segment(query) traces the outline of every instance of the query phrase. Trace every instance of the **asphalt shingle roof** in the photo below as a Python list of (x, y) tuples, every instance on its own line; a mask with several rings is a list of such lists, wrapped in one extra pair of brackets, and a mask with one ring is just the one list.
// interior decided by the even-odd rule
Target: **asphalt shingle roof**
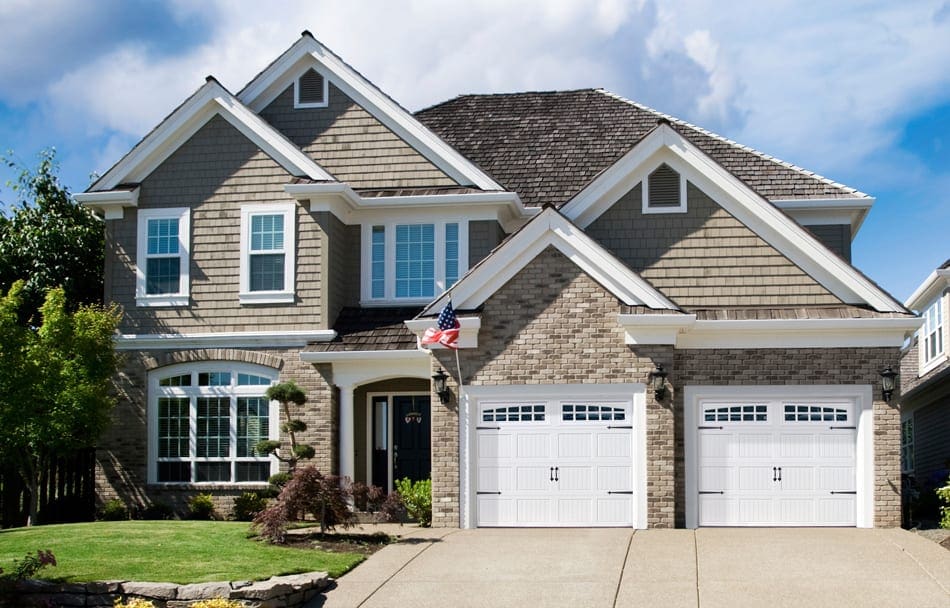
[(416, 113), (416, 118), (507, 188), (518, 193), (525, 205), (538, 206), (549, 203), (560, 207), (622, 156), (657, 125), (658, 119), (667, 118), (678, 132), (765, 198), (772, 200), (803, 198), (863, 198), (865, 194), (728, 140), (685, 122), (599, 89), (460, 96)]
[(345, 307), (341, 311), (333, 327), (338, 335), (334, 340), (328, 343), (311, 344), (306, 350), (312, 352), (367, 351), (396, 350), (409, 350), (417, 348), (416, 336), (405, 326), (404, 321), (415, 317), (421, 311), (419, 307), (365, 308), (352, 307)]

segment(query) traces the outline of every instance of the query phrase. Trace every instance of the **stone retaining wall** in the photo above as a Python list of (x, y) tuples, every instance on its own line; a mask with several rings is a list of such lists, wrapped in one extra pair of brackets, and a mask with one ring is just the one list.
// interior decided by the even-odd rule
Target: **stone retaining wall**
[(17, 590), (18, 606), (51, 606), (62, 607), (113, 606), (117, 599), (127, 600), (133, 597), (151, 601), (156, 608), (186, 608), (199, 600), (221, 598), (240, 601), (247, 608), (298, 608), (328, 587), (330, 580), (326, 572), (313, 572), (303, 574), (274, 577), (264, 581), (217, 582), (182, 585), (167, 583), (113, 581), (95, 582), (80, 584), (61, 584), (30, 580), (19, 584)]

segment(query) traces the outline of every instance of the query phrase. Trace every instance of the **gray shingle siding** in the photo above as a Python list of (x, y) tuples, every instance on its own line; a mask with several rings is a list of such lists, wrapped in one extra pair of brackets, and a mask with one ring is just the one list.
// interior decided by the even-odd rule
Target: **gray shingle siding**
[(833, 224), (829, 225), (809, 225), (805, 226), (814, 236), (831, 250), (850, 263), (851, 261), (851, 229), (850, 225), (844, 224)]
[(495, 247), (505, 238), (505, 233), (501, 226), (495, 221), (488, 220), (486, 221), (473, 221), (469, 222), (469, 266), (472, 267), (487, 256), (491, 251)]

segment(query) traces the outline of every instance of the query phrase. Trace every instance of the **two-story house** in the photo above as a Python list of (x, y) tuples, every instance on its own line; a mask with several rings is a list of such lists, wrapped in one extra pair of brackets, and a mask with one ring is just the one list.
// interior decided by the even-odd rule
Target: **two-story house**
[(912, 477), (917, 490), (927, 493), (923, 498), (923, 505), (931, 505), (930, 512), (913, 513), (911, 517), (926, 516), (937, 518), (933, 488), (944, 485), (950, 475), (950, 343), (948, 308), (950, 304), (950, 259), (928, 276), (904, 304), (909, 308), (918, 311), (924, 322), (903, 353), (901, 364), (901, 468), (903, 473)]
[[(306, 32), (235, 95), (211, 77), (79, 198), (105, 218), (107, 241), (106, 298), (125, 308), (117, 346), (126, 354), (114, 424), (100, 444), (98, 486), (102, 498), (178, 502), (198, 491), (210, 491), (223, 502), (279, 471), (277, 460), (253, 451), (259, 438), (280, 438), (281, 414), (263, 393), (274, 381), (296, 380), (309, 394), (302, 412), (319, 469), (390, 488), (395, 478), (431, 478), (436, 526), (896, 526), (900, 520), (899, 411), (883, 396), (881, 370), (898, 365), (900, 345), (920, 324), (913, 314), (849, 264), (851, 244), (874, 200), (865, 194), (600, 89), (463, 96), (411, 114)], [(458, 350), (421, 347), (419, 339), (451, 299), (461, 326)]]

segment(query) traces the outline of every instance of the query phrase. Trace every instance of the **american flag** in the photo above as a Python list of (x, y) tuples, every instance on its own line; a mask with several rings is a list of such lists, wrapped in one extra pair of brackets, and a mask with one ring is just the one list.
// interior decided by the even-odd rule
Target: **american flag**
[(440, 313), (437, 322), (437, 328), (428, 328), (420, 341), (424, 345), (438, 343), (448, 348), (457, 349), (460, 325), (450, 300)]

